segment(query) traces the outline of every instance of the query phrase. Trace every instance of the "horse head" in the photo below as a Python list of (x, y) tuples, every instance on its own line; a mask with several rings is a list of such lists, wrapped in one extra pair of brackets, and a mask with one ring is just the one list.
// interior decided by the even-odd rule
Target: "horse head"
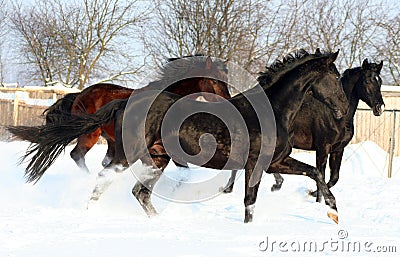
[(199, 55), (187, 56), (180, 58), (170, 58), (166, 64), (162, 67), (161, 74), (161, 82), (168, 85), (169, 91), (181, 95), (196, 99), (197, 97), (202, 96), (207, 101), (221, 101), (221, 97), (227, 99), (231, 97), (227, 86), (228, 74), (228, 70), (225, 62), (218, 59), (213, 60), (210, 56)]
[(340, 74), (337, 69), (334, 63), (338, 55), (339, 51), (333, 53), (325, 54), (321, 53), (318, 48), (314, 55), (321, 58), (320, 67), (320, 72), (315, 76), (313, 78), (311, 82), (311, 89), (307, 93), (311, 95), (323, 103), (331, 109), (334, 113), (334, 117), (337, 119), (341, 119), (345, 115), (346, 115), (349, 109), (349, 103), (343, 89), (340, 79)]
[(357, 84), (357, 93), (358, 97), (362, 100), (372, 109), (375, 116), (379, 116), (383, 113), (385, 104), (384, 103), (381, 92), (382, 79), (380, 77), (380, 72), (383, 65), (383, 60), (379, 64), (375, 63), (369, 63), (367, 58), (362, 62), (362, 72)]
[(227, 99), (231, 98), (227, 85), (228, 73), (225, 62), (218, 60), (214, 61), (208, 56), (205, 60), (204, 65), (198, 70), (199, 74), (195, 74), (200, 78), (199, 84), (200, 90), (202, 94), (206, 101), (214, 102), (221, 101), (221, 97)]

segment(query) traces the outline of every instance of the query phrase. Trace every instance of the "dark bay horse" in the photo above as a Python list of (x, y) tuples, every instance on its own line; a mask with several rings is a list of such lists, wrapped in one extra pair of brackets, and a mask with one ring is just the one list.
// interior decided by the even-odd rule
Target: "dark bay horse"
[[(128, 106), (126, 100), (114, 100), (92, 115), (80, 117), (76, 116), (67, 123), (43, 128), (38, 136), (41, 142), (36, 144), (27, 155), (36, 153), (32, 158), (32, 164), (27, 171), (27, 176), (34, 180), (43, 175), (42, 163), (34, 160), (42, 157), (41, 152), (45, 149), (50, 163), (55, 151), (62, 150), (74, 137), (94, 130), (111, 119), (115, 119), (120, 131), (116, 132), (116, 138), (125, 136), (125, 145), (116, 143), (117, 147), (123, 149), (130, 164), (146, 156), (151, 159), (163, 158), (167, 163), (171, 157), (186, 162), (205, 167), (217, 169), (245, 169), (245, 222), (252, 222), (254, 206), (263, 169), (271, 173), (277, 172), (309, 176), (317, 182), (327, 205), (332, 209), (327, 213), (334, 221), (338, 221), (336, 201), (317, 169), (289, 157), (291, 150), (292, 124), (306, 94), (311, 94), (333, 110), (330, 114), (334, 114), (339, 119), (348, 112), (348, 105), (339, 78), (339, 74), (334, 63), (339, 52), (311, 54), (303, 50), (285, 57), (282, 61), (278, 61), (266, 69), (258, 78), (260, 85), (225, 101), (241, 116), (242, 123), (232, 114), (225, 117), (231, 127), (227, 130), (227, 125), (218, 117), (203, 110), (222, 110), (228, 106), (223, 103), (203, 103), (183, 98), (168, 92), (160, 93), (156, 96), (147, 94), (137, 95)], [(149, 217), (157, 212), (151, 202), (151, 193), (163, 170), (149, 168), (148, 172), (144, 174), (144, 180), (138, 180), (132, 191)], [(211, 135), (216, 141), (214, 152), (204, 163), (204, 158), (188, 158), (184, 155), (178, 155), (165, 149), (164, 153), (148, 151), (154, 146), (170, 145), (178, 136), (179, 144), (187, 155), (196, 157), (206, 145), (202, 143), (204, 139), (203, 135)], [(175, 119), (168, 120), (170, 130), (162, 131), (164, 118), (170, 109), (176, 107), (181, 113), (194, 112), (175, 128)], [(135, 125), (122, 132), (121, 106), (125, 109), (125, 118)], [(118, 167), (110, 166), (99, 173), (101, 177), (113, 170), (119, 171)], [(260, 111), (255, 108), (252, 101), (264, 100), (258, 103), (262, 107)], [(272, 109), (269, 113), (267, 101), (263, 96), (268, 96)], [(69, 135), (65, 134), (71, 126), (77, 130)], [(150, 106), (147, 112), (141, 113), (133, 110), (145, 109)], [(231, 147), (237, 143), (240, 147)], [(162, 145), (160, 142), (162, 133)]]
[[(193, 56), (186, 56), (182, 58), (170, 58), (160, 71), (160, 79), (142, 88), (134, 90), (113, 84), (103, 83), (93, 85), (85, 89), (81, 92), (68, 94), (46, 110), (46, 123), (59, 123), (73, 114), (80, 116), (94, 113), (106, 104), (116, 99), (125, 99), (135, 94), (148, 90), (154, 90), (159, 88), (163, 85), (169, 85), (165, 90), (179, 95), (184, 96), (200, 92), (211, 93), (201, 95), (208, 101), (216, 101), (217, 99), (211, 94), (216, 94), (226, 99), (230, 97), (227, 84), (221, 81), (227, 81), (227, 68), (224, 62), (217, 60), (213, 62), (211, 58), (196, 54), (195, 58), (190, 58)], [(102, 134), (106, 138), (108, 145), (107, 153), (102, 163), (104, 167), (114, 158), (115, 150), (114, 122), (112, 120), (107, 124), (105, 124), (94, 131), (90, 133), (80, 135), (77, 139), (77, 144), (70, 154), (72, 158), (80, 168), (89, 171), (86, 165), (84, 156), (94, 145)], [(9, 131), (17, 138), (35, 143), (37, 142), (36, 132), (36, 127), (17, 126), (19, 127), (10, 127)], [(201, 73), (207, 74), (217, 79), (207, 79), (197, 76)], [(178, 77), (187, 79), (177, 81), (173, 79)]]
[[(293, 126), (294, 135), (293, 140), (293, 147), (299, 149), (316, 151), (316, 166), (318, 170), (322, 172), (322, 175), (325, 179), (325, 171), (329, 154), (330, 179), (327, 184), (329, 188), (333, 187), (337, 182), (339, 178), (339, 172), (344, 149), (350, 142), (354, 134), (354, 126), (353, 122), (355, 113), (360, 99), (363, 101), (372, 109), (374, 116), (379, 116), (383, 113), (384, 103), (381, 92), (381, 87), (382, 81), (380, 77), (380, 72), (384, 62), (376, 63), (369, 63), (366, 58), (360, 67), (345, 70), (341, 78), (343, 89), (349, 102), (350, 108), (349, 112), (340, 120), (332, 118), (331, 110), (319, 101), (312, 97), (306, 96), (305, 100), (296, 116)], [(232, 191), (233, 185), (236, 175), (236, 171), (233, 171), (224, 192), (228, 193)], [(276, 189), (281, 187), (283, 180), (279, 174), (275, 173), (276, 184), (271, 189)], [(317, 197), (316, 191), (311, 194)]]

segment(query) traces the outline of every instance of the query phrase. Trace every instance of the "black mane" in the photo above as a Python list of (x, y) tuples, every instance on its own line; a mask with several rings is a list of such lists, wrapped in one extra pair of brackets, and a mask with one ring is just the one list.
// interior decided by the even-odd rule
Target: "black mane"
[(289, 53), (285, 56), (281, 60), (277, 59), (269, 66), (265, 66), (265, 71), (259, 73), (259, 77), (257, 79), (261, 86), (266, 87), (272, 86), (274, 82), (278, 80), (281, 76), (299, 65), (304, 63), (310, 60), (324, 57), (328, 56), (333, 53), (326, 51), (322, 52), (318, 49), (315, 54), (311, 54), (304, 49), (300, 49)]
[[(199, 76), (204, 73), (204, 69), (207, 58), (207, 56), (200, 54), (196, 54), (194, 55), (190, 55), (179, 58), (180, 57), (168, 58), (159, 71), (157, 80), (149, 83), (149, 89), (159, 90), (174, 84), (178, 81), (188, 77), (196, 76), (196, 70)], [(212, 69), (224, 72), (227, 74), (228, 72), (226, 64), (222, 61), (218, 59), (214, 59), (212, 62)]]

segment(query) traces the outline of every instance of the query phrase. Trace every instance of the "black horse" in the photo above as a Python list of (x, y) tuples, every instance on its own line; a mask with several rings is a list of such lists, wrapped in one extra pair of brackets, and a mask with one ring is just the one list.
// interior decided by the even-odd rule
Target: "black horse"
[[(383, 113), (384, 103), (380, 89), (382, 82), (380, 74), (383, 64), (382, 60), (379, 64), (375, 63), (369, 63), (366, 58), (360, 67), (348, 69), (344, 72), (341, 80), (343, 88), (350, 105), (350, 109), (349, 113), (339, 120), (332, 118), (331, 110), (319, 101), (312, 97), (306, 96), (303, 104), (294, 121), (293, 128), (294, 132), (293, 143), (293, 147), (299, 149), (316, 151), (316, 166), (318, 170), (322, 172), (322, 175), (325, 179), (325, 172), (328, 156), (329, 154), (330, 179), (327, 184), (329, 188), (333, 187), (337, 182), (339, 178), (339, 172), (344, 149), (351, 140), (354, 134), (354, 127), (353, 120), (360, 99), (364, 101), (372, 110), (375, 116), (379, 116)], [(224, 192), (228, 193), (232, 191), (237, 171), (233, 171)], [(272, 191), (280, 189), (283, 179), (278, 173), (274, 173), (276, 184), (273, 184)], [(311, 194), (317, 196), (316, 191)]]
[[(166, 131), (162, 138), (164, 145), (169, 141), (174, 141), (174, 137), (178, 134), (180, 146), (188, 155), (197, 157), (189, 160), (182, 156), (177, 155), (172, 149), (169, 154), (177, 158), (200, 166), (217, 169), (245, 168), (245, 222), (252, 222), (254, 205), (256, 200), (258, 188), (261, 178), (262, 170), (272, 173), (281, 172), (289, 174), (306, 175), (315, 180), (319, 186), (326, 202), (332, 209), (328, 214), (336, 223), (338, 220), (336, 210), (336, 202), (318, 170), (313, 167), (289, 157), (291, 150), (291, 124), (302, 103), (306, 92), (310, 92), (316, 99), (325, 103), (335, 114), (335, 118), (340, 119), (348, 110), (348, 103), (339, 80), (339, 74), (333, 63), (336, 59), (338, 52), (326, 54), (319, 53), (312, 55), (302, 51), (296, 57), (288, 56), (279, 68), (268, 68), (258, 79), (263, 91), (249, 90), (228, 100), (242, 116), (246, 125), (247, 133), (243, 133), (239, 126), (227, 129), (227, 125), (214, 115), (201, 111), (188, 117), (177, 130)], [(146, 121), (133, 113), (128, 117), (146, 124), (137, 129), (132, 129), (126, 132), (128, 141), (140, 138), (144, 131), (145, 142), (129, 143), (127, 156), (130, 164), (136, 162), (157, 140), (162, 132), (163, 120), (165, 114), (179, 99), (169, 94), (162, 94), (155, 100), (146, 116)], [(269, 127), (270, 120), (266, 109), (265, 117), (259, 118), (248, 99), (251, 95), (264, 93), (269, 97), (275, 117), (277, 134), (275, 148), (271, 149), (270, 138), (262, 132), (262, 127)], [(160, 176), (161, 172), (154, 170), (147, 173), (145, 179), (137, 182), (132, 191), (146, 212), (150, 216), (156, 213), (150, 198), (152, 190)], [(202, 151), (201, 137), (205, 134), (211, 134), (216, 141), (215, 153), (206, 161), (198, 156)], [(179, 113), (185, 113), (189, 110), (202, 110), (203, 103), (194, 103), (190, 101), (183, 101), (176, 107)], [(248, 133), (250, 139), (249, 144), (241, 149), (231, 149), (233, 139), (240, 144), (247, 141), (240, 136)], [(135, 100), (130, 108), (135, 109), (151, 101), (152, 97), (143, 97), (140, 102)], [(212, 108), (219, 109), (218, 103)], [(145, 128), (143, 132), (140, 128)]]
[[(59, 150), (81, 133), (89, 133), (111, 119), (116, 119), (116, 136), (124, 139), (125, 146), (115, 141), (120, 149), (124, 150), (130, 165), (146, 155), (155, 164), (160, 159), (170, 160), (170, 156), (180, 161), (215, 169), (245, 169), (246, 176), (245, 203), (245, 222), (252, 222), (254, 206), (263, 169), (273, 173), (277, 172), (309, 176), (317, 182), (327, 204), (331, 209), (328, 214), (334, 221), (338, 222), (336, 201), (317, 169), (311, 166), (290, 158), (292, 130), (291, 126), (307, 92), (324, 103), (335, 112), (333, 112), (338, 119), (347, 113), (349, 107), (339, 79), (339, 74), (334, 63), (339, 52), (310, 54), (302, 50), (284, 57), (265, 70), (258, 78), (261, 87), (255, 87), (226, 101), (242, 116), (245, 127), (239, 125), (235, 119), (229, 121), (232, 127), (228, 127), (220, 118), (202, 110), (209, 109), (223, 109), (223, 103), (203, 103), (181, 98), (174, 94), (166, 92), (160, 93), (156, 96), (145, 94), (138, 96), (128, 105), (126, 100), (116, 100), (106, 105), (93, 115), (82, 117), (74, 117), (67, 123), (43, 128), (38, 135), (41, 141), (30, 153), (47, 147)], [(153, 215), (157, 213), (151, 202), (151, 193), (163, 170), (149, 168), (152, 170), (145, 174), (145, 178), (138, 180), (132, 191), (148, 215)], [(198, 156), (202, 151), (202, 135), (211, 135), (216, 141), (214, 154), (208, 158), (188, 159), (183, 155), (177, 155), (172, 152), (157, 152), (148, 154), (148, 150), (155, 146), (171, 145), (178, 138), (180, 145), (185, 153), (190, 156)], [(173, 120), (168, 120), (171, 130), (162, 131), (164, 117), (171, 107), (175, 107), (180, 113), (194, 113), (176, 127)], [(259, 103), (263, 109), (259, 113), (254, 107), (250, 99), (260, 99), (265, 93), (269, 97), (273, 112), (268, 112), (266, 101)], [(113, 162), (99, 174), (100, 178), (111, 171), (119, 171), (120, 167)], [(122, 111), (125, 107), (125, 116), (135, 125), (123, 131)], [(276, 136), (264, 132), (263, 128), (276, 129)], [(236, 148), (232, 147), (235, 143), (248, 142), (248, 144)], [(68, 135), (70, 126), (76, 128), (72, 135)], [(132, 110), (142, 110), (149, 107), (147, 114)], [(33, 163), (33, 171), (37, 168)]]

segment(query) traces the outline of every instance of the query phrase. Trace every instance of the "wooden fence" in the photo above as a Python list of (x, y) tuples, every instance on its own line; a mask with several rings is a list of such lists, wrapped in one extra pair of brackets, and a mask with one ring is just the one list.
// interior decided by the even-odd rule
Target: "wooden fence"
[[(400, 87), (387, 86), (383, 86), (382, 91), (386, 105), (384, 114), (376, 118), (368, 107), (360, 100), (359, 109), (356, 113), (355, 120), (355, 134), (351, 143), (356, 143), (368, 140), (374, 142), (393, 156), (400, 156), (400, 136), (397, 135), (400, 129), (400, 95)], [(42, 124), (44, 120), (42, 113), (47, 107), (70, 91), (42, 88), (0, 88), (0, 139), (5, 139), (9, 136), (4, 130), (3, 126), (8, 125), (21, 125), (32, 126)], [(23, 98), (18, 97), (22, 93), (32, 100), (36, 99), (42, 101), (35, 104), (29, 103)], [(1, 99), (2, 94), (15, 95), (7, 99)], [(48, 103), (45, 105), (40, 105), (44, 102)]]
[(44, 110), (58, 99), (62, 98), (66, 94), (73, 91), (59, 89), (38, 87), (34, 88), (4, 88), (0, 87), (0, 140), (6, 140), (9, 136), (4, 127), (8, 125), (16, 125), (33, 126), (42, 124), (44, 121), (42, 114)]
[(400, 156), (400, 137), (398, 134), (400, 130), (400, 87), (389, 87), (387, 86), (382, 88), (382, 93), (385, 104), (385, 112), (379, 117), (374, 116), (371, 110), (365, 103), (360, 101), (354, 120), (355, 128), (355, 134), (351, 142), (352, 143), (359, 143), (366, 140), (375, 142), (379, 146), (388, 153), (388, 177), (392, 177), (393, 158), (396, 156)]
[(399, 115), (400, 109), (400, 90), (395, 90), (385, 87), (383, 92), (382, 92), (385, 104), (385, 112), (379, 117), (374, 116), (371, 110), (365, 103), (360, 101), (354, 120), (355, 126), (355, 134), (352, 140), (352, 143), (358, 143), (362, 141), (369, 140), (374, 142), (380, 146), (383, 149), (388, 152), (393, 148), (394, 156), (400, 156), (400, 139), (397, 135), (400, 125)]

